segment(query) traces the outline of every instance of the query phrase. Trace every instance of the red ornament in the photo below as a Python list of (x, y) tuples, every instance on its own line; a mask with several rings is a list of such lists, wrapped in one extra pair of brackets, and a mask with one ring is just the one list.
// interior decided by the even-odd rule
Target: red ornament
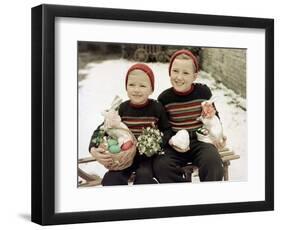
[(121, 147), (122, 151), (125, 151), (129, 149), (133, 146), (133, 142), (132, 141), (128, 141), (124, 143)]

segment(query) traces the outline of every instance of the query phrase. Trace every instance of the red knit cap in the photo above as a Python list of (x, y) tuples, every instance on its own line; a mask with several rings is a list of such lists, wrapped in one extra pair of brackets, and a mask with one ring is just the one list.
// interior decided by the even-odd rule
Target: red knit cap
[(141, 70), (146, 73), (149, 78), (151, 85), (152, 91), (154, 91), (154, 76), (153, 72), (150, 67), (149, 67), (146, 65), (141, 63), (137, 63), (130, 67), (126, 75), (125, 84), (126, 90), (127, 88), (128, 76), (131, 71), (136, 70)]
[(195, 72), (197, 73), (199, 70), (199, 65), (197, 59), (191, 51), (182, 49), (183, 50), (179, 50), (174, 53), (170, 59), (169, 70), (169, 75), (171, 75), (171, 68), (174, 61), (176, 57), (182, 54), (189, 56), (193, 62), (195, 66)]

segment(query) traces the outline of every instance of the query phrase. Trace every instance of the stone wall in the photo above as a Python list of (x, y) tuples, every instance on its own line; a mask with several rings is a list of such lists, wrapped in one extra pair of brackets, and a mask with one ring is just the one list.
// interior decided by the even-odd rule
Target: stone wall
[(210, 48), (203, 48), (200, 55), (200, 60), (201, 68), (205, 71), (212, 74), (212, 75), (217, 81), (221, 82), (228, 87), (245, 98), (246, 98), (246, 49), (232, 49)]

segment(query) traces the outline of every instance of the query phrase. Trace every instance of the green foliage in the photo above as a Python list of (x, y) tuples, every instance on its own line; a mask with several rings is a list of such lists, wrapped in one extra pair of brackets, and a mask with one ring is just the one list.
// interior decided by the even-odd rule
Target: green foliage
[(105, 135), (105, 131), (103, 129), (99, 128), (95, 133), (94, 138), (92, 140), (93, 144), (94, 142), (95, 147), (98, 147), (103, 141), (103, 139)]

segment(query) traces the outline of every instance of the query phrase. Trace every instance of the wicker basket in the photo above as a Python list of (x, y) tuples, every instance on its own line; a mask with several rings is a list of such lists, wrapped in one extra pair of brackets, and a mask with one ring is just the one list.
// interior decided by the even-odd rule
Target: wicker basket
[(115, 170), (113, 171), (121, 170), (125, 169), (131, 166), (133, 162), (134, 158), (136, 154), (136, 149), (137, 141), (135, 137), (131, 131), (126, 129), (120, 128), (117, 129), (121, 130), (126, 131), (131, 137), (133, 141), (133, 146), (131, 146), (131, 148), (125, 151), (122, 151), (118, 153), (111, 153), (108, 151), (107, 151), (103, 154), (106, 154), (112, 158), (113, 162), (113, 164), (112, 165), (107, 167), (109, 170)]

